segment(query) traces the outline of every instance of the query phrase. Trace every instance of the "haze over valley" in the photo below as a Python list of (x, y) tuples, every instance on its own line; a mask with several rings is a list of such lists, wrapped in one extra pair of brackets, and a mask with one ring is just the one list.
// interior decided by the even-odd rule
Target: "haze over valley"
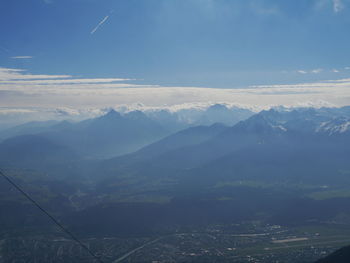
[[(334, 240), (328, 233), (321, 236), (309, 232), (297, 233), (303, 228), (334, 229), (335, 233), (340, 226), (348, 224), (350, 217), (347, 204), (350, 200), (349, 177), (349, 162), (350, 108), (319, 108), (272, 109), (255, 113), (238, 109), (229, 109), (223, 105), (215, 105), (205, 110), (191, 123), (179, 121), (178, 114), (161, 111), (150, 114), (134, 111), (122, 114), (112, 110), (103, 116), (78, 122), (61, 122), (27, 123), (3, 131), (0, 152), (2, 169), (32, 196), (75, 233), (83, 238), (146, 238), (145, 241), (155, 239), (153, 246), (162, 244), (157, 238), (166, 239), (172, 235), (186, 239), (188, 235), (213, 235), (222, 238), (228, 233), (238, 237), (246, 234), (257, 243), (262, 242), (267, 246), (276, 239), (287, 239), (294, 235), (304, 244), (313, 234), (316, 238), (299, 247), (305, 249), (310, 244), (320, 244), (320, 249), (329, 252), (322, 238), (335, 245), (346, 243), (346, 234)], [(9, 185), (3, 181), (1, 203), (2, 211), (9, 210), (0, 217), (5, 236), (11, 233), (12, 239), (4, 239), (3, 247), (16, 240), (23, 240), (23, 234), (39, 236), (51, 243), (54, 236), (61, 236), (50, 222)], [(197, 252), (193, 260), (232, 260), (231, 256), (214, 252)], [(167, 251), (169, 260), (188, 260), (186, 256)], [(138, 263), (148, 250), (144, 248), (131, 257)], [(311, 262), (321, 256), (320, 252), (305, 257)], [(223, 121), (225, 116), (236, 124), (231, 125), (227, 122), (216, 122), (216, 118)], [(73, 255), (64, 253), (61, 260), (73, 260)], [(53, 242), (50, 252), (52, 257), (61, 246), (55, 247)], [(236, 257), (243, 259), (250, 253), (243, 250)], [(286, 235), (279, 234), (272, 226), (285, 229)], [(105, 241), (99, 240), (95, 245), (105, 247)], [(254, 238), (261, 236), (269, 235), (270, 240)], [(259, 260), (271, 260), (268, 253)], [(149, 260), (156, 260), (158, 256), (149, 254)], [(104, 260), (108, 260), (109, 252), (103, 252)], [(22, 249), (29, 249), (29, 239)], [(238, 244), (243, 241), (223, 241)], [(122, 251), (111, 254), (116, 258)], [(11, 257), (11, 249), (4, 254)], [(173, 241), (175, 248), (180, 240)], [(205, 121), (207, 125), (196, 125)]]
[(197, 262), (272, 263), (349, 263), (350, 225), (350, 36), (350, 0), (102, 0), (1, 0), (0, 9), (0, 263), (94, 262), (181, 263)]

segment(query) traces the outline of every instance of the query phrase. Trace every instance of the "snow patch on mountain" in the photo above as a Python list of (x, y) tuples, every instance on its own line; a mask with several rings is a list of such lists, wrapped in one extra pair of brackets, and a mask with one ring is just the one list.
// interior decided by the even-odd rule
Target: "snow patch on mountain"
[(326, 122), (321, 123), (321, 125), (317, 128), (316, 132), (321, 132), (328, 133), (329, 135), (346, 133), (346, 132), (350, 131), (350, 119), (346, 118), (339, 118)]

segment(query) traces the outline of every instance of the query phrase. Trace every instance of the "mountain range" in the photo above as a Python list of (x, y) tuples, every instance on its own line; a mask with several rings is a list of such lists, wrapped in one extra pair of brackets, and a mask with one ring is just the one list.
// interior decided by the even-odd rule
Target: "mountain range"
[[(189, 126), (179, 131), (177, 125), (170, 127), (139, 111), (122, 114), (112, 111), (103, 116), (76, 123), (66, 122), (52, 123), (41, 131), (36, 128), (32, 134), (23, 134), (8, 138), (0, 144), (1, 166), (18, 175), (15, 180), (24, 185), (29, 184), (29, 192), (35, 195), (66, 222), (78, 233), (108, 235), (151, 233), (156, 229), (171, 229), (200, 222), (207, 223), (237, 222), (241, 220), (262, 220), (271, 224), (304, 224), (310, 221), (327, 222), (348, 214), (350, 161), (349, 107), (339, 108), (328, 108), (272, 109), (258, 113), (233, 125), (219, 124)], [(6, 206), (11, 192), (4, 188), (0, 205)], [(0, 223), (5, 220), (11, 226), (9, 214), (5, 219), (0, 216)], [(24, 203), (17, 206), (20, 211), (27, 211)], [(139, 217), (143, 219), (140, 225)]]
[[(50, 147), (49, 141), (66, 148), (83, 158), (100, 158), (119, 155), (136, 150), (170, 133), (170, 132), (157, 123), (153, 121), (141, 112), (131, 112), (123, 116), (115, 111), (111, 111), (105, 115), (98, 118), (85, 120), (81, 122), (75, 123), (64, 121), (50, 126), (29, 124), (18, 127), (12, 129), (13, 134), (18, 136), (12, 137), (5, 139), (0, 146), (0, 151), (7, 151), (13, 142), (15, 146), (14, 138), (28, 144), (35, 143), (30, 141), (41, 138), (43, 147)], [(11, 131), (6, 131), (5, 136), (8, 138)], [(33, 135), (28, 137), (27, 133)]]
[[(68, 148), (83, 158), (106, 158), (130, 153), (175, 132), (189, 127), (193, 127), (199, 125), (211, 125), (215, 123), (235, 123), (252, 115), (252, 111), (236, 108), (230, 109), (223, 105), (216, 104), (205, 110), (199, 109), (193, 109), (181, 110), (177, 112), (170, 112), (165, 110), (145, 112), (137, 111), (133, 111), (122, 114), (112, 110), (100, 117), (85, 120), (80, 122), (59, 121), (32, 122), (23, 124), (0, 132), (0, 140), (4, 141), (10, 138), (26, 135), (35, 135), (44, 138), (61, 146)], [(32, 137), (25, 137), (20, 140), (30, 139), (31, 141)], [(8, 148), (11, 140), (6, 143)]]
[[(302, 180), (312, 179), (321, 181), (327, 177), (327, 173), (338, 174), (337, 169), (342, 166), (344, 171), (349, 168), (347, 164), (349, 151), (349, 116), (330, 115), (329, 111), (320, 111), (312, 109), (303, 109), (292, 111), (279, 111), (273, 110), (263, 111), (231, 127), (217, 126), (191, 128), (169, 136), (134, 153), (124, 156), (105, 161), (103, 166), (117, 171), (120, 163), (125, 171), (129, 168), (129, 172), (137, 170), (142, 174), (147, 170), (154, 175), (158, 173), (157, 168), (170, 174), (176, 171), (186, 174), (186, 179), (192, 175), (201, 175), (201, 180), (206, 177), (210, 177), (210, 173), (214, 173), (211, 177), (216, 179), (237, 180), (244, 178), (255, 179), (267, 177), (274, 180), (299, 180), (298, 175), (302, 174)], [(286, 165), (291, 166), (289, 170), (284, 169)], [(148, 166), (141, 170), (139, 166)], [(328, 162), (319, 162), (326, 159)], [(305, 170), (309, 171), (307, 176)]]

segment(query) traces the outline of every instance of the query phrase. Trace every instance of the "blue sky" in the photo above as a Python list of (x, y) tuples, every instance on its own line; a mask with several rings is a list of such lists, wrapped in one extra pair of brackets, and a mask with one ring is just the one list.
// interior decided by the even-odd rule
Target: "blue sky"
[[(318, 83), (330, 80), (348, 79), (350, 75), (350, 0), (140, 0), (0, 0), (0, 78), (1, 106), (6, 107), (28, 107), (34, 105), (49, 107), (44, 101), (56, 101), (56, 99), (33, 99), (53, 91), (67, 95), (67, 89), (54, 83), (46, 81), (40, 88), (19, 82), (18, 75), (27, 74), (26, 79), (42, 75), (61, 78), (66, 74), (76, 79), (119, 78), (133, 80), (93, 82), (89, 84), (89, 89), (110, 85), (114, 88), (124, 89), (133, 86), (139, 89), (150, 85), (159, 89), (159, 104), (191, 103), (190, 95), (181, 95), (178, 88), (177, 95), (168, 95), (172, 87), (180, 87), (193, 95), (190, 88), (233, 89), (245, 89), (254, 86), (269, 85), (275, 88), (282, 84), (300, 87), (299, 83)], [(311, 95), (299, 103), (330, 98), (330, 104), (341, 105), (350, 104), (349, 97), (344, 92), (330, 96), (326, 91), (323, 98)], [(93, 106), (90, 102), (79, 99), (74, 94), (61, 99), (59, 105), (74, 107), (85, 105)], [(237, 96), (229, 102), (240, 104), (260, 104), (255, 99), (245, 100)], [(125, 99), (125, 103), (156, 103), (142, 100), (142, 91), (138, 90), (137, 100)], [(266, 100), (265, 105), (287, 104), (285, 97), (279, 101)], [(69, 85), (84, 93), (81, 82), (77, 81)], [(101, 101), (94, 106), (112, 106), (113, 101)], [(115, 95), (115, 104), (122, 104), (124, 96)], [(210, 100), (213, 96), (206, 94), (200, 101)], [(161, 88), (167, 92), (166, 99), (160, 95)], [(8, 71), (8, 69), (21, 69), (26, 71)], [(290, 96), (290, 103), (297, 101)], [(349, 83), (343, 81), (342, 88)], [(83, 79), (85, 87), (88, 81)]]
[[(346, 73), (334, 74), (329, 70), (340, 69), (350, 66), (350, 53), (347, 49), (350, 45), (350, 3), (346, 0), (295, 0), (291, 1), (271, 0), (2, 0), (0, 4), (0, 47), (1, 67), (24, 68), (34, 73), (68, 74), (99, 77), (124, 77), (142, 79), (148, 83), (159, 83), (165, 85), (190, 85), (216, 87), (234, 87), (255, 84), (279, 83), (331, 78)], [(296, 74), (297, 70), (311, 71), (320, 68), (324, 69), (323, 74)], [(107, 16), (109, 17), (93, 35), (91, 31)], [(15, 56), (33, 56), (33, 59), (10, 59)]]

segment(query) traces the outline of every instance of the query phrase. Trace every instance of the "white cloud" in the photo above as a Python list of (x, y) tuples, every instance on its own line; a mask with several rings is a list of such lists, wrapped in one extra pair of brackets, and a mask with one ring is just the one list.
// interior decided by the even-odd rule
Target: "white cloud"
[(302, 74), (307, 74), (308, 72), (304, 70), (297, 70), (297, 73)]
[(279, 10), (277, 6), (267, 6), (261, 3), (261, 1), (254, 1), (250, 3), (250, 7), (251, 7), (253, 11), (260, 15), (271, 16), (277, 16), (281, 15), (281, 11)]
[[(156, 85), (133, 84), (132, 81), (124, 82), (129, 79), (117, 78), (104, 78), (89, 79), (77, 78), (67, 75), (34, 75), (23, 70), (0, 68), (0, 104), (2, 108), (7, 110), (26, 109), (35, 109), (38, 113), (34, 114), (37, 118), (42, 112), (46, 119), (53, 116), (77, 116), (73, 118), (81, 118), (81, 116), (89, 116), (93, 113), (87, 113), (94, 109), (96, 113), (101, 109), (112, 107), (139, 107), (147, 109), (158, 108), (178, 109), (188, 105), (203, 105), (219, 103), (225, 103), (229, 105), (238, 105), (256, 109), (264, 109), (281, 105), (290, 107), (304, 105), (330, 105), (341, 106), (350, 105), (350, 79), (343, 79), (318, 82), (283, 85), (264, 85), (235, 89), (224, 89), (193, 87), (167, 87)], [(55, 111), (52, 109), (60, 109)]]
[(296, 70), (297, 73), (302, 74), (319, 74), (325, 71), (329, 71), (334, 73), (338, 73), (341, 71), (337, 69), (328, 69), (326, 70), (321, 68), (317, 68), (315, 69), (307, 70), (299, 69), (301, 70)]
[(350, 78), (346, 78), (344, 79), (330, 80), (324, 81), (326, 82), (335, 83), (339, 82), (346, 83), (350, 83)]
[(333, 2), (333, 11), (336, 13), (338, 13), (344, 9), (344, 5), (342, 1), (343, 0), (332, 0)]
[(342, 11), (345, 7), (344, 1), (342, 0), (316, 0), (318, 1), (314, 1), (314, 6), (316, 10), (321, 10), (327, 8), (327, 9), (331, 7), (334, 13), (338, 13)]
[(32, 56), (14, 56), (10, 58), (14, 59), (31, 59), (34, 57)]
[(35, 85), (41, 85), (56, 84), (60, 85), (69, 84), (89, 84), (100, 83), (102, 84), (107, 83), (111, 83), (131, 80), (132, 79), (111, 78), (106, 78), (86, 79), (80, 78), (82, 79), (50, 79), (30, 80), (1, 80), (1, 77), (0, 79), (0, 84), (15, 85), (29, 85), (33, 87)]
[(0, 66), (0, 80), (4, 81), (7, 80), (19, 80), (38, 79), (55, 79), (70, 78), (73, 76), (67, 75), (41, 75), (29, 74), (25, 74), (26, 70), (21, 69), (1, 68)]
[(315, 69), (311, 70), (311, 73), (316, 74), (318, 74), (322, 72), (324, 70), (319, 68), (317, 69)]

